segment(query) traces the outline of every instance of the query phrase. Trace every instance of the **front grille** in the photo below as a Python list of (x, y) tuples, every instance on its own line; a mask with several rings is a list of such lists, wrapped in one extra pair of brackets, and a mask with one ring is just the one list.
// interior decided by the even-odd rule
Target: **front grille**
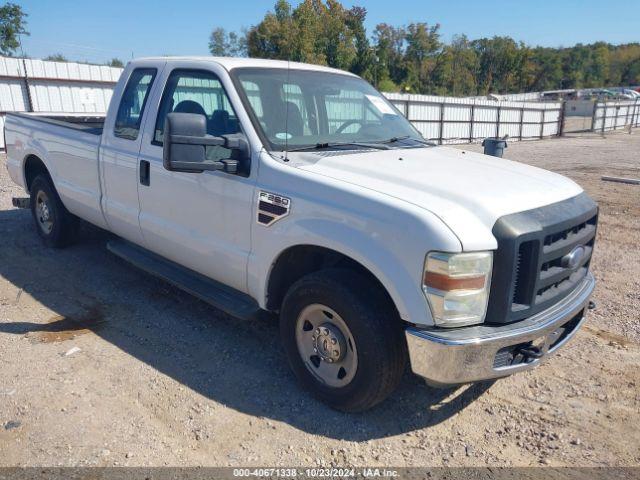
[[(538, 274), (538, 280), (536, 294), (534, 303), (542, 303), (555, 298), (567, 290), (571, 290), (586, 276), (591, 258), (595, 239), (597, 216), (595, 215), (588, 220), (572, 227), (546, 236), (544, 240), (542, 251), (542, 264)], [(563, 265), (562, 258), (578, 246), (584, 246), (584, 254), (579, 263), (572, 267)]]
[[(496, 223), (493, 232), (498, 242), (498, 249), (494, 258), (494, 270), (487, 316), (487, 323), (508, 323), (526, 318), (554, 304), (570, 293), (587, 275), (593, 250), (597, 225), (597, 206), (585, 193), (571, 199), (544, 207), (502, 217)], [(568, 261), (568, 255), (580, 246), (581, 259), (572, 264)]]

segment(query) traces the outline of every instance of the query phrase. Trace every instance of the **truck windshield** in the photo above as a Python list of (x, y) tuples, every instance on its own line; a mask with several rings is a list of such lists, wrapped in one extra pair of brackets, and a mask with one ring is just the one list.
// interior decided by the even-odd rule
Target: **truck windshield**
[(232, 70), (232, 76), (243, 94), (245, 103), (248, 107), (255, 127), (270, 149), (276, 151), (320, 148), (327, 149), (335, 148), (379, 146), (398, 147), (420, 146), (426, 143), (419, 133), (400, 113), (392, 104), (370, 85), (359, 77), (329, 72), (276, 68), (241, 68)]

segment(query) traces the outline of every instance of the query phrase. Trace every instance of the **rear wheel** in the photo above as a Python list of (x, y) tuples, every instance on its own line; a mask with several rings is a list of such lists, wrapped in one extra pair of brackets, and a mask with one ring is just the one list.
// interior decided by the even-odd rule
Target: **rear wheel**
[(351, 270), (341, 269), (331, 269), (310, 274), (295, 283), (289, 290), (283, 302), (280, 321), (282, 338), (290, 365), (303, 386), (335, 409), (352, 412), (367, 410), (385, 399), (397, 386), (402, 376), (406, 362), (406, 346), (401, 325), (396, 312), (379, 286), (364, 275)]
[(74, 240), (78, 227), (79, 219), (70, 213), (63, 205), (49, 177), (45, 175), (38, 175), (32, 182), (30, 194), (30, 204), (32, 213), (36, 226), (37, 232), (47, 246), (57, 248), (61, 248), (67, 246)]

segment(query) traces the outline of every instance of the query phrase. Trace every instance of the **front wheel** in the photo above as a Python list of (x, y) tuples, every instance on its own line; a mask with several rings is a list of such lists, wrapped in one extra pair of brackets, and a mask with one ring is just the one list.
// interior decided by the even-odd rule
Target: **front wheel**
[(378, 285), (364, 275), (347, 269), (329, 269), (305, 276), (290, 288), (283, 302), (280, 321), (281, 335), (290, 365), (300, 382), (316, 396), (338, 410), (354, 412), (367, 410), (385, 399), (397, 386), (403, 374), (406, 362), (406, 345), (401, 325), (394, 308)]

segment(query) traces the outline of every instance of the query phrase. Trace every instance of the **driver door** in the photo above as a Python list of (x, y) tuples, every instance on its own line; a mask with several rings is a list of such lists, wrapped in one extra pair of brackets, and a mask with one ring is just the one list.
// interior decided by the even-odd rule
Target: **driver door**
[[(161, 82), (165, 85), (162, 95), (153, 102), (148, 121), (154, 124), (146, 127), (139, 159), (141, 173), (139, 189), (140, 211), (140, 226), (146, 247), (160, 255), (243, 292), (247, 291), (246, 270), (250, 247), (250, 231), (255, 180), (255, 174), (245, 165), (241, 174), (229, 174), (222, 171), (205, 171), (201, 173), (174, 172), (164, 169), (162, 159), (164, 121), (167, 114), (173, 112), (195, 113), (206, 116), (208, 133), (215, 136), (241, 132), (241, 126), (221, 80), (224, 72), (217, 72), (215, 65), (207, 64), (207, 68), (200, 70), (176, 68), (164, 72)], [(228, 151), (222, 147), (207, 147), (207, 158), (215, 160), (228, 157)]]

